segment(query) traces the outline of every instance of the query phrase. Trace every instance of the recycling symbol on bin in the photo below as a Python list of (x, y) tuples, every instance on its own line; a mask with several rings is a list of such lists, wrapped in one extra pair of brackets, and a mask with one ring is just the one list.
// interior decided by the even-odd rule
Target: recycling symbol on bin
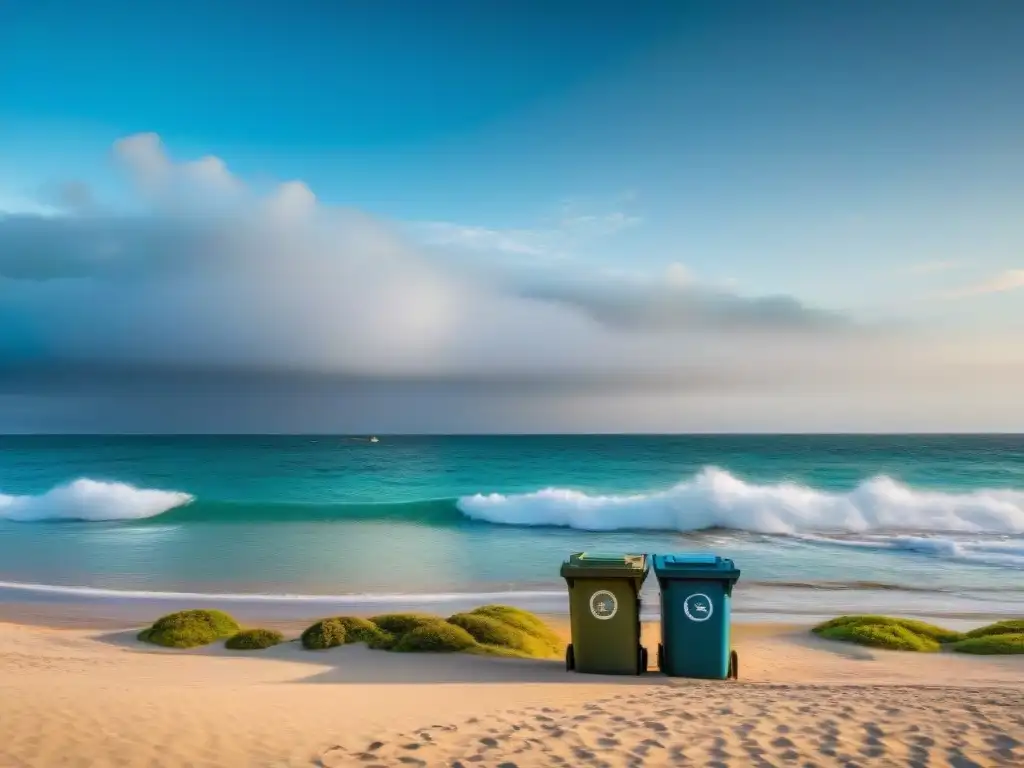
[(713, 602), (707, 595), (700, 593), (696, 593), (687, 597), (683, 604), (683, 609), (686, 617), (692, 621), (701, 622), (708, 620), (711, 616), (713, 612)]
[(614, 594), (606, 590), (599, 590), (594, 592), (590, 599), (590, 609), (592, 614), (596, 619), (603, 620), (607, 620), (612, 618), (616, 615), (618, 606), (617, 599)]

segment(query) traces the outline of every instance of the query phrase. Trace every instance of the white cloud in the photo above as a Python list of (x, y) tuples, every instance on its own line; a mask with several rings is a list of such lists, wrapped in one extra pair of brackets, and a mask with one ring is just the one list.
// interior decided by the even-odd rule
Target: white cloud
[(185, 163), (181, 167), (182, 174), (192, 178), (197, 183), (208, 189), (232, 192), (240, 191), (240, 184), (229, 171), (226, 164), (222, 159), (212, 156), (207, 156), (198, 160)]
[(114, 143), (113, 154), (120, 165), (128, 170), (137, 189), (149, 201), (166, 210), (187, 211), (194, 213), (208, 213), (213, 207), (222, 208), (226, 205), (243, 205), (251, 203), (246, 186), (232, 174), (227, 165), (221, 158), (208, 155), (195, 160), (176, 162), (168, 154), (161, 138), (156, 133), (140, 133), (120, 139)]
[(116, 156), (130, 167), (144, 184), (162, 184), (172, 169), (170, 161), (165, 153), (162, 141), (158, 134), (150, 132), (136, 134), (117, 140), (113, 149)]
[(684, 265), (678, 262), (674, 262), (666, 268), (665, 277), (666, 281), (671, 285), (679, 287), (688, 286), (694, 282), (694, 277), (691, 271)]
[(317, 206), (317, 199), (315, 195), (303, 181), (290, 181), (280, 184), (265, 204), (268, 214), (273, 217), (288, 220), (299, 220), (309, 218), (315, 213)]
[(562, 218), (560, 222), (560, 231), (571, 237), (588, 238), (609, 236), (631, 227), (637, 226), (642, 221), (639, 217), (629, 215), (620, 211), (615, 211), (599, 215), (592, 214), (569, 215)]
[(0, 188), (0, 216), (5, 212), (11, 214), (24, 214), (41, 216), (54, 215), (61, 213), (61, 206), (42, 202), (37, 198), (19, 194)]
[(989, 279), (963, 288), (948, 294), (948, 298), (960, 298), (973, 297), (1016, 290), (1024, 288), (1024, 269), (1009, 269)]
[(507, 255), (558, 258), (567, 256), (577, 249), (640, 224), (641, 218), (619, 211), (600, 213), (584, 212), (578, 203), (564, 203), (553, 225), (544, 227), (499, 229), (449, 222), (420, 222), (412, 225), (412, 232), (426, 244), (453, 247), (483, 252), (503, 253)]
[(477, 226), (471, 226), (447, 222), (423, 222), (412, 225), (412, 231), (424, 242), (431, 245), (450, 246), (486, 252), (497, 252), (525, 256), (542, 256), (550, 253), (555, 246), (550, 232), (522, 229), (500, 230)]

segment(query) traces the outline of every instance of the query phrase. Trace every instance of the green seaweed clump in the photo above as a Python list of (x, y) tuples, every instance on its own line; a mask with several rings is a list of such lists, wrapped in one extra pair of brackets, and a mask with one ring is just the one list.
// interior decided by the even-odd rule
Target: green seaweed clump
[(545, 656), (559, 656), (564, 652), (565, 644), (562, 638), (547, 625), (544, 621), (534, 614), (515, 607), (495, 604), (483, 606), (472, 610), (469, 615), (482, 616), (490, 618), (521, 631), (534, 640), (543, 651)]
[(817, 626), (811, 631), (825, 638), (856, 643), (873, 647), (920, 652), (935, 652), (946, 646), (957, 652), (982, 655), (1024, 654), (1024, 619), (1012, 619), (1000, 621), (963, 633), (945, 629), (917, 620), (871, 615), (840, 616)]
[(1015, 633), (1002, 633), (982, 635), (970, 637), (951, 646), (955, 652), (982, 655), (1001, 655), (1024, 654), (1024, 631)]
[(1005, 634), (1024, 634), (1024, 619), (1010, 619), (996, 622), (970, 631), (965, 634), (965, 638), (974, 638)]
[(421, 626), (439, 621), (440, 617), (432, 615), (419, 613), (397, 613), (395, 614), (387, 614), (371, 617), (369, 621), (388, 634), (399, 637)]
[(303, 648), (310, 650), (323, 650), (345, 644), (346, 638), (346, 630), (344, 625), (338, 618), (328, 618), (319, 621), (304, 630), (300, 638)]
[(823, 623), (813, 628), (813, 632), (826, 639), (850, 642), (871, 647), (893, 650), (920, 652), (938, 652), (941, 648), (939, 637), (946, 638), (945, 642), (960, 639), (961, 635), (920, 621), (873, 615), (855, 615), (839, 617)]
[(476, 654), (530, 658), (548, 658), (560, 655), (564, 649), (561, 639), (537, 617), (519, 609), (498, 605), (479, 608), (469, 613), (456, 614), (447, 620), (435, 615), (419, 613), (401, 613), (378, 615), (369, 619), (342, 616), (320, 620), (302, 634), (302, 645), (309, 649), (322, 649), (347, 644), (365, 642), (368, 648), (401, 652), (450, 652), (463, 651)]
[(179, 648), (190, 648), (209, 644), (217, 640), (228, 638), (239, 632), (240, 627), (233, 617), (222, 611), (210, 609), (195, 609), (177, 612), (161, 617), (150, 627), (141, 631), (138, 635), (138, 640), (166, 647)]
[(256, 628), (243, 630), (228, 638), (225, 645), (230, 650), (259, 650), (269, 648), (284, 642), (283, 636), (279, 631)]
[(481, 647), (476, 651), (481, 654), (531, 658), (546, 658), (552, 655), (551, 650), (541, 641), (518, 628), (488, 616), (469, 613), (451, 615), (448, 622), (467, 631)]
[(343, 625), (345, 630), (345, 637), (344, 641), (346, 644), (363, 643), (372, 648), (388, 648), (394, 641), (394, 637), (388, 632), (382, 629), (370, 620), (360, 617), (342, 616), (335, 619)]
[(473, 637), (464, 629), (440, 619), (436, 619), (431, 622), (423, 623), (401, 636), (392, 649), (398, 652), (424, 652), (443, 653), (465, 651), (474, 648), (477, 644)]
[(942, 644), (955, 642), (964, 638), (962, 633), (947, 629), (925, 622), (918, 620), (876, 615), (849, 615), (840, 617), (824, 622), (812, 630), (821, 635), (825, 630), (840, 626), (869, 624), (886, 626), (897, 625), (913, 633), (930, 639)]
[(520, 630), (490, 617), (472, 614), (460, 613), (447, 618), (448, 622), (465, 630), (479, 643), (488, 645), (503, 646), (513, 648), (520, 648), (529, 637)]
[(322, 619), (305, 630), (301, 639), (303, 647), (309, 650), (321, 650), (346, 644), (365, 643), (368, 647), (378, 649), (388, 649), (394, 644), (395, 638), (389, 633), (383, 630), (371, 621), (360, 617), (340, 616)]

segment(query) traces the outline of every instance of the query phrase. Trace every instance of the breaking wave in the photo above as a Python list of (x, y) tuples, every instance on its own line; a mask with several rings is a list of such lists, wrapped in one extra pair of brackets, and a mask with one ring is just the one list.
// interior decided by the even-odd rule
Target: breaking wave
[(0, 493), (0, 518), (20, 522), (53, 521), (112, 521), (135, 520), (155, 517), (171, 509), (189, 504), (194, 500), (188, 493), (139, 488), (124, 483), (100, 481), (82, 478), (37, 495), (7, 495)]
[(0, 495), (0, 519), (21, 522), (51, 521), (118, 522), (142, 525), (212, 521), (243, 524), (306, 521), (391, 521), (433, 526), (449, 526), (475, 522), (498, 525), (559, 527), (587, 531), (662, 531), (688, 534), (714, 529), (780, 536), (808, 543), (914, 552), (946, 558), (1018, 565), (1024, 558), (1024, 491), (989, 489), (956, 492), (915, 489), (885, 476), (870, 479), (845, 492), (822, 490), (792, 482), (752, 483), (715, 468), (708, 468), (667, 490), (623, 495), (598, 495), (558, 487), (514, 495), (490, 494), (395, 503), (309, 503), (197, 499), (185, 492), (137, 487), (129, 484), (82, 478), (37, 495)]
[(470, 519), (505, 525), (566, 527), (585, 531), (654, 530), (689, 532), (716, 528), (788, 535), (804, 532), (835, 533), (860, 533), (880, 531), (993, 534), (1024, 534), (1024, 492), (1016, 490), (976, 490), (958, 493), (915, 489), (884, 476), (868, 479), (849, 492), (826, 491), (791, 482), (761, 484), (746, 482), (718, 468), (706, 468), (695, 476), (665, 491), (627, 495), (590, 495), (581, 491), (553, 488), (517, 495), (488, 494), (463, 497), (458, 502), (458, 509)]

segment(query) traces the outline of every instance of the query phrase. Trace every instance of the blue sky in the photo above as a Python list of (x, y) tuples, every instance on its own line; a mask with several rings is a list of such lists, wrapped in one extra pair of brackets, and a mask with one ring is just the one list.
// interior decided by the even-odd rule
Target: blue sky
[[(1006, 350), (1024, 327), (1024, 96), (1024, 7), (1015, 2), (759, 2), (520, 3), (148, 2), (101, 0), (85, 5), (42, 0), (0, 6), (0, 209), (23, 215), (50, 210), (56, 190), (73, 181), (108, 213), (138, 211), (141, 198), (111, 156), (117, 139), (153, 131), (174, 163), (215, 155), (254, 193), (269, 195), (282, 180), (302, 179), (323, 207), (360, 210), (433, 257), (529, 284), (515, 290), (551, 298), (551, 283), (602, 281), (600, 311), (593, 296), (569, 302), (596, 318), (627, 301), (656, 305), (650, 296), (609, 297), (617, 280), (684, 280), (695, 291), (749, 301), (782, 296), (816, 312), (839, 313), (851, 321), (963, 334), (979, 332)], [(29, 317), (8, 314), (41, 338), (46, 334)]]

